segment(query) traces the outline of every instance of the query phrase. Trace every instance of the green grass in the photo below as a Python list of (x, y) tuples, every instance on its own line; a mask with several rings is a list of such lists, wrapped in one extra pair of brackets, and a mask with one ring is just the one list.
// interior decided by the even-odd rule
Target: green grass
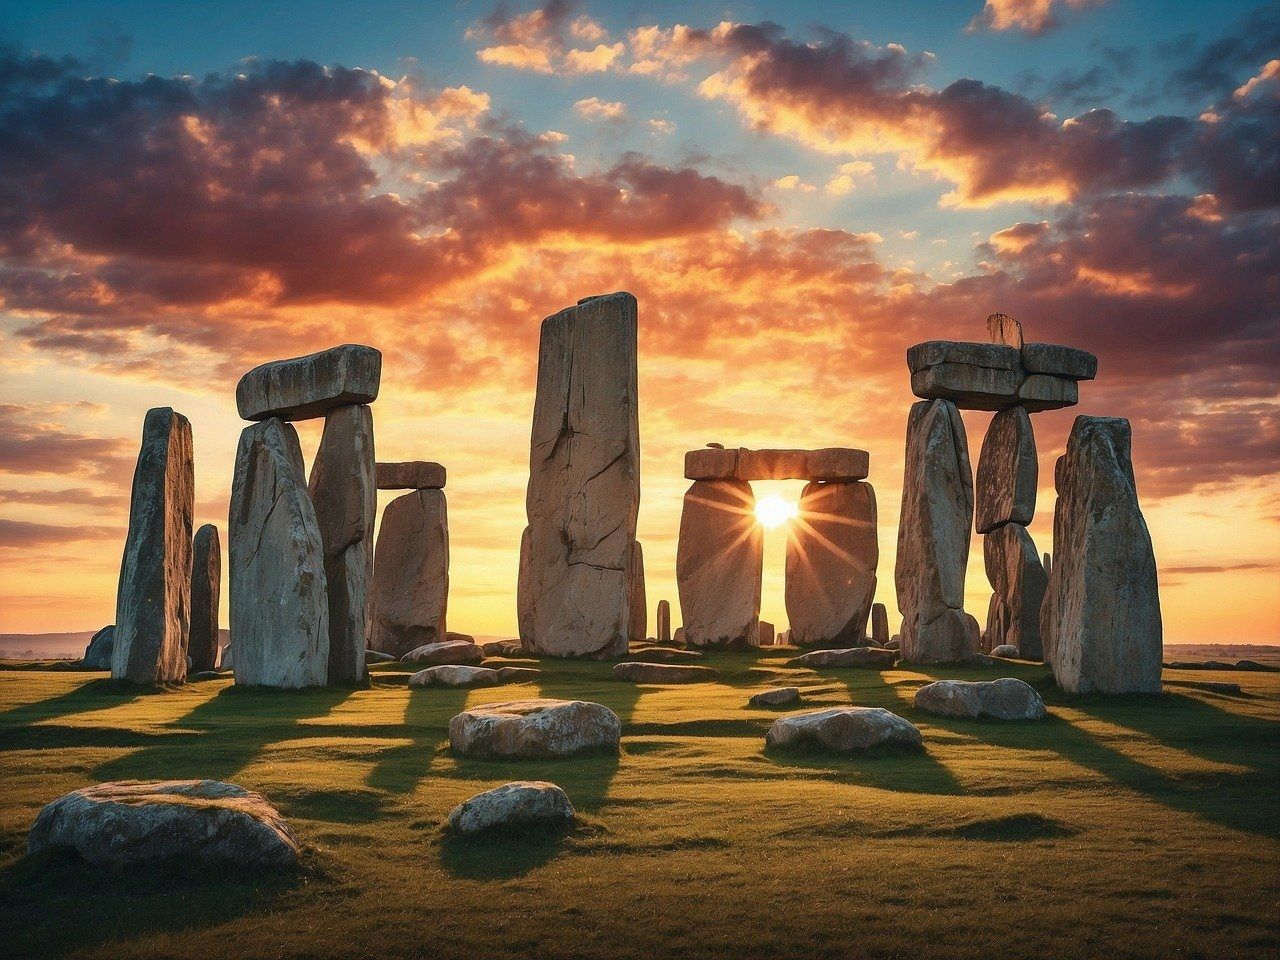
[[(982, 670), (791, 671), (773, 653), (708, 655), (721, 682), (669, 688), (616, 683), (603, 663), (548, 662), (538, 683), (472, 691), (374, 689), (293, 693), (238, 690), (223, 680), (154, 693), (120, 690), (96, 675), (37, 671), (0, 672), (0, 955), (19, 957), (543, 957), (910, 958), (1222, 957), (1275, 955), (1280, 941), (1280, 673), (1167, 671), (1163, 697), (1066, 698), (1035, 664)], [(312, 850), (296, 877), (173, 869), (117, 872), (87, 867), (64, 856), (25, 857), (25, 835), (41, 805), (67, 791), (106, 779), (223, 778), (259, 790), (275, 803)], [(536, 695), (594, 700), (611, 706), (624, 722), (621, 756), (539, 762), (460, 761), (447, 751), (446, 722), (465, 705)], [(782, 681), (802, 686), (806, 708), (850, 703), (890, 707), (922, 727), (927, 751), (860, 759), (764, 754), (763, 735), (780, 710), (745, 708), (750, 694)], [(438, 828), (453, 806), (480, 790), (512, 779), (550, 779), (565, 788), (582, 816), (572, 835), (445, 843)], [(1052, 716), (1039, 723), (944, 721), (914, 711), (911, 693), (930, 678), (1019, 675), (1044, 691)], [(1195, 683), (1238, 680), (1244, 695), (1213, 694)]]

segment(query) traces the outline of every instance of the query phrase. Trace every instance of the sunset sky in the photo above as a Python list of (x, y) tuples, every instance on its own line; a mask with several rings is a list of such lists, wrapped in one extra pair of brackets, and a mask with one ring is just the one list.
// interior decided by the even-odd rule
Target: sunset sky
[[(233, 386), (250, 366), (350, 341), (384, 351), (382, 391), (374, 407), (378, 460), (433, 459), (447, 464), (452, 556), (449, 628), (511, 636), (540, 320), (583, 296), (626, 289), (639, 298), (643, 541), (650, 603), (672, 598), (684, 451), (714, 440), (729, 446), (853, 446), (868, 449), (880, 511), (879, 599), (898, 623), (892, 583), (909, 389), (904, 349), (924, 339), (985, 339), (984, 317), (997, 310), (1020, 318), (1029, 338), (1087, 348), (1101, 361), (1077, 408), (1035, 415), (1041, 487), (1032, 536), (1051, 550), (1053, 465), (1076, 413), (1130, 417), (1139, 489), (1160, 569), (1166, 642), (1280, 642), (1280, 27), (1275, 5), (1119, 0), (982, 0), (925, 3), (456, 3), (5, 3), (0, 28), (0, 632), (86, 630), (111, 622), (134, 461), (145, 410), (167, 404), (190, 417), (196, 445), (197, 521), (225, 527), (238, 420)], [(763, 616), (782, 626), (783, 531), (768, 534)], [(974, 537), (967, 590), (969, 610), (984, 621), (989, 590)], [(964, 413), (974, 462), (990, 414)], [(298, 424), (308, 459), (318, 440), (318, 423)], [(796, 498), (800, 483), (757, 484)]]

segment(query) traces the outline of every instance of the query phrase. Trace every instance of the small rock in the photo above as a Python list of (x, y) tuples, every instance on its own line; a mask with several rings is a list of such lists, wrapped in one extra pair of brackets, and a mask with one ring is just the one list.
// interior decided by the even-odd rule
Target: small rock
[(542, 670), (535, 668), (511, 666), (497, 668), (496, 672), (500, 683), (520, 683), (532, 681), (541, 676)]
[(705, 666), (638, 662), (625, 662), (614, 665), (612, 673), (615, 679), (623, 680), (639, 683), (692, 683), (713, 680), (717, 674), (714, 670)]
[(1198, 688), (1220, 693), (1239, 694), (1243, 692), (1241, 686), (1237, 683), (1214, 681), (1205, 681), (1195, 684)]
[(400, 658), (402, 662), (420, 663), (432, 665), (479, 665), (485, 657), (480, 647), (473, 643), (464, 641), (460, 642), (446, 641), (428, 644), (415, 648)]
[(842, 649), (828, 649), (813, 651), (788, 660), (786, 665), (812, 668), (833, 667), (851, 667), (890, 668), (897, 661), (897, 654), (894, 650), (870, 647), (854, 647)]
[(1027, 720), (1042, 719), (1047, 715), (1044, 703), (1037, 691), (1024, 681), (1012, 677), (987, 681), (939, 680), (921, 687), (915, 694), (914, 703), (917, 708), (943, 717), (970, 718), (986, 717), (1003, 720)]
[(520, 642), (507, 639), (502, 640), (490, 641), (478, 644), (480, 647), (485, 657), (500, 656), (509, 656), (516, 652), (520, 651)]
[(457, 834), (472, 835), (498, 827), (554, 826), (571, 827), (575, 818), (575, 812), (569, 799), (561, 788), (552, 783), (540, 781), (511, 782), (477, 795), (454, 808), (448, 817), (447, 829)]
[(766, 737), (766, 747), (778, 749), (816, 748), (839, 753), (854, 753), (882, 746), (895, 746), (919, 749), (924, 744), (919, 729), (907, 720), (883, 708), (863, 707), (839, 707), (781, 717), (773, 723)]
[(757, 708), (789, 705), (800, 701), (800, 690), (796, 687), (782, 687), (769, 690), (753, 695), (748, 702), (748, 706)]
[(588, 752), (616, 752), (620, 742), (621, 722), (613, 711), (598, 703), (546, 699), (528, 699), (479, 706), (456, 715), (449, 722), (450, 747), (454, 753), (462, 756), (528, 758), (563, 757)]
[(448, 664), (442, 664), (424, 669), (413, 674), (407, 683), (410, 688), (445, 687), (452, 688), (494, 686), (501, 682), (498, 671), (483, 667)]
[(1019, 648), (1010, 644), (1002, 644), (997, 646), (990, 651), (990, 656), (995, 657), (1017, 659), (1020, 655)]

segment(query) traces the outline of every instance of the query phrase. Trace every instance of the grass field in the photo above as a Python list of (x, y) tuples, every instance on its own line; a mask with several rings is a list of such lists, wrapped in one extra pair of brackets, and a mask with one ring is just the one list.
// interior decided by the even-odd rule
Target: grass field
[[(1052, 688), (1038, 664), (979, 670), (787, 670), (779, 652), (708, 655), (721, 682), (683, 687), (633, 686), (611, 680), (608, 664), (550, 662), (536, 684), (470, 691), (374, 689), (291, 693), (238, 690), (221, 680), (145, 695), (116, 688), (98, 675), (32, 670), (0, 673), (0, 954), (16, 957), (561, 957), (995, 957), (1274, 957), (1280, 939), (1280, 673), (1166, 671), (1163, 697), (1069, 699)], [(71, 789), (106, 780), (195, 777), (231, 780), (265, 793), (312, 848), (301, 874), (279, 877), (192, 871), (104, 871), (60, 857), (25, 858), (25, 834), (42, 804)], [(507, 763), (455, 759), (447, 750), (446, 722), (464, 706), (537, 694), (607, 703), (623, 720), (623, 751), (618, 757)], [(776, 712), (746, 709), (749, 694), (784, 680), (803, 687), (807, 707), (852, 703), (890, 707), (922, 727), (927, 752), (862, 759), (765, 756), (762, 739)], [(548, 779), (565, 788), (582, 817), (570, 836), (460, 845), (443, 841), (438, 827), (455, 803), (510, 779)], [(913, 690), (933, 677), (1019, 676), (1039, 686), (1051, 707), (1048, 721), (1019, 724), (938, 720), (912, 709)], [(1239, 681), (1242, 695), (1211, 693), (1198, 682)]]

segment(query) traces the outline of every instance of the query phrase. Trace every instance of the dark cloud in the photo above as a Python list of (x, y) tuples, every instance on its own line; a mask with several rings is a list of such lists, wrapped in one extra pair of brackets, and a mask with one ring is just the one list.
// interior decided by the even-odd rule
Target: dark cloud
[(72, 488), (60, 490), (32, 490), (0, 489), (0, 503), (7, 503), (53, 507), (82, 506), (105, 510), (128, 509), (127, 493), (107, 494), (84, 488)]
[(76, 432), (48, 419), (48, 411), (35, 404), (0, 403), (0, 472), (15, 474), (44, 474), (80, 476), (86, 473), (118, 479), (126, 464), (130, 464), (133, 458), (132, 442), (120, 438), (98, 437)]
[(1280, 55), (1280, 10), (1273, 4), (1253, 10), (1232, 33), (1205, 44), (1200, 43), (1198, 34), (1188, 34), (1173, 42), (1157, 45), (1157, 54), (1167, 62), (1180, 63), (1169, 76), (1168, 89), (1191, 99), (1216, 98), (1233, 90), (1246, 78), (1255, 74), (1266, 61)]
[(0, 549), (30, 549), (82, 541), (123, 539), (125, 531), (121, 528), (89, 525), (64, 526), (0, 518)]

